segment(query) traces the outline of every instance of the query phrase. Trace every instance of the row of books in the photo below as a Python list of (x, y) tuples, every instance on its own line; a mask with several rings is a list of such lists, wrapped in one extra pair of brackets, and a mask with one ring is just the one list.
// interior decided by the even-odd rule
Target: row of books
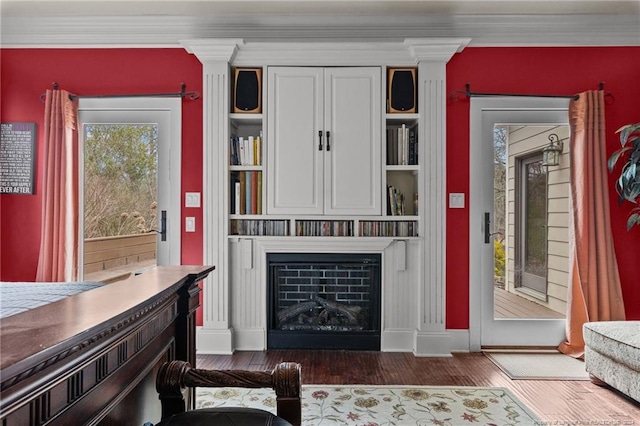
[(409, 237), (414, 237), (418, 236), (418, 223), (414, 221), (361, 221), (359, 224), (359, 235), (366, 237), (375, 237), (379, 236), (384, 237), (390, 236)]
[(391, 126), (387, 128), (386, 140), (387, 156), (387, 165), (418, 165), (418, 140), (417, 125), (409, 126), (403, 124), (400, 126)]
[(230, 151), (230, 164), (233, 165), (254, 166), (258, 166), (262, 164), (262, 135), (258, 136), (253, 136), (241, 137), (235, 136), (231, 138)]
[(230, 173), (230, 210), (231, 214), (262, 214), (262, 171), (240, 171)]
[[(230, 235), (263, 236), (289, 236), (290, 220), (248, 219), (231, 219), (230, 224)], [(359, 221), (359, 236), (366, 237), (418, 237), (418, 223), (414, 221)], [(353, 236), (353, 221), (309, 221), (296, 221), (296, 236)]]
[(230, 223), (230, 235), (237, 235), (260, 236), (289, 236), (289, 220), (261, 220), (239, 219), (233, 219)]
[(296, 221), (296, 236), (354, 236), (353, 221), (347, 220), (325, 221), (304, 220), (304, 221)]
[(412, 211), (408, 209), (405, 194), (391, 184), (388, 188), (388, 203), (387, 214), (393, 216), (416, 215), (418, 214), (418, 194), (413, 192), (411, 202), (413, 207)]

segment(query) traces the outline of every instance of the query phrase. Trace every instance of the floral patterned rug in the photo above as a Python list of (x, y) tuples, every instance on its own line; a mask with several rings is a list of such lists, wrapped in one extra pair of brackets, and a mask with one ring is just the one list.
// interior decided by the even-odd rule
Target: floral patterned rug
[[(386, 425), (415, 425), (419, 426), (432, 425), (448, 426), (469, 425), (538, 425), (542, 424), (538, 417), (520, 401), (507, 388), (493, 387), (437, 387), (415, 386), (361, 386), (303, 385), (302, 416), (304, 426), (335, 425), (379, 426)], [(197, 388), (196, 404), (197, 408), (220, 406), (240, 406), (264, 409), (275, 413), (275, 393), (269, 389), (210, 388)]]

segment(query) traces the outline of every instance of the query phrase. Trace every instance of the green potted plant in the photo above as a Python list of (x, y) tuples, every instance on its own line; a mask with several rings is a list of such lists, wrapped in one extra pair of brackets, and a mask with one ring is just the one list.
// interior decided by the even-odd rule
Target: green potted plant
[(616, 133), (620, 133), (621, 148), (614, 152), (608, 160), (608, 168), (611, 173), (616, 165), (620, 160), (622, 163), (622, 168), (615, 184), (616, 191), (619, 195), (619, 204), (626, 200), (635, 204), (631, 211), (627, 221), (627, 230), (629, 230), (635, 225), (640, 226), (640, 123), (626, 125), (617, 130)]

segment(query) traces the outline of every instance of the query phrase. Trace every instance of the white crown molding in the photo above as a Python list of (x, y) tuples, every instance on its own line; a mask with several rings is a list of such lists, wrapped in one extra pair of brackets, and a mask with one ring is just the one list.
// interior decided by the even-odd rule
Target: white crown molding
[(266, 65), (329, 66), (348, 65), (380, 65), (392, 63), (398, 65), (414, 65), (423, 60), (447, 62), (453, 54), (460, 51), (469, 43), (470, 39), (458, 39), (438, 38), (436, 39), (407, 39), (402, 42), (295, 42), (282, 41), (274, 42), (249, 42), (239, 39), (208, 39), (186, 40), (181, 43), (189, 52), (195, 54), (202, 63), (212, 61), (233, 62), (235, 66)]
[(203, 63), (211, 61), (216, 62), (231, 62), (233, 61), (238, 50), (245, 42), (241, 39), (196, 39), (194, 40), (184, 40), (179, 43), (189, 52), (193, 54)]
[(302, 42), (317, 41), (402, 41), (408, 38), (455, 38), (472, 39), (468, 46), (581, 46), (640, 45), (640, 15), (574, 15), (432, 15), (410, 16), (238, 16), (220, 18), (203, 16), (92, 16), (74, 17), (16, 16), (2, 17), (1, 36), (1, 47), (182, 47), (180, 41), (211, 38), (241, 39), (264, 42), (283, 40)]
[(410, 53), (417, 63), (423, 61), (442, 61), (446, 62), (456, 53), (460, 52), (471, 42), (471, 38), (458, 38), (454, 39), (436, 38), (430, 38), (426, 39), (407, 39), (403, 42), (409, 49)]

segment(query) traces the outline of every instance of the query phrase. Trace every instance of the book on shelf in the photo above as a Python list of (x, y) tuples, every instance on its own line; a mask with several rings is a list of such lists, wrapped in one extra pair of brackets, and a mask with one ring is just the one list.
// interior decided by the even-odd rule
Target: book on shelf
[(243, 138), (245, 157), (245, 164), (243, 165), (254, 165), (254, 161), (253, 140), (253, 136), (248, 136), (247, 138)]
[(256, 215), (258, 211), (257, 204), (258, 186), (257, 173), (253, 172), (255, 173), (250, 173), (250, 177), (251, 181), (250, 184), (252, 189), (250, 192), (250, 197), (251, 213)]
[(237, 165), (239, 161), (238, 159), (237, 146), (234, 142), (234, 138), (232, 137), (230, 141), (229, 152), (230, 157), (229, 162), (230, 160), (230, 165)]
[(359, 224), (359, 235), (365, 237), (418, 237), (418, 223), (415, 221), (361, 221)]
[(398, 135), (397, 136), (397, 148), (398, 152), (397, 156), (398, 160), (397, 165), (404, 165), (408, 164), (407, 161), (407, 140), (408, 136), (406, 125), (402, 124), (397, 131)]
[(231, 235), (267, 236), (289, 236), (289, 221), (287, 220), (250, 219), (232, 219), (230, 223), (230, 227), (229, 231)]
[(236, 138), (235, 141), (237, 143), (238, 149), (238, 161), (237, 165), (244, 165), (245, 163), (244, 143), (242, 138)]
[(261, 166), (262, 164), (262, 132), (260, 132), (260, 136), (256, 136), (253, 140), (253, 165), (256, 166)]
[(237, 171), (230, 174), (230, 214), (262, 214), (262, 171)]
[(388, 126), (386, 134), (387, 139), (386, 148), (388, 165), (418, 165), (418, 142), (417, 125), (408, 126), (404, 123), (398, 126)]
[(238, 172), (238, 176), (240, 187), (239, 197), (240, 199), (240, 208), (238, 213), (241, 214), (247, 214), (246, 209), (246, 187), (245, 172), (240, 172), (239, 174)]
[(248, 214), (252, 214), (251, 205), (252, 192), (251, 189), (251, 172), (242, 172), (244, 173), (245, 181), (245, 213)]
[(408, 165), (418, 165), (418, 139), (417, 128), (418, 127), (414, 126), (408, 129), (407, 139), (408, 153)]
[(332, 221), (328, 220), (301, 220), (296, 222), (296, 236), (353, 236), (353, 221), (349, 220), (336, 220)]
[(388, 188), (388, 214), (395, 216), (401, 216), (405, 215), (405, 198), (403, 193), (392, 185), (389, 185)]
[(240, 136), (233, 136), (230, 141), (230, 165), (251, 166), (258, 166), (262, 165), (262, 135), (258, 136), (248, 136), (244, 137)]
[(257, 175), (257, 184), (256, 188), (257, 196), (257, 210), (256, 214), (261, 215), (262, 213), (262, 173), (256, 173)]

